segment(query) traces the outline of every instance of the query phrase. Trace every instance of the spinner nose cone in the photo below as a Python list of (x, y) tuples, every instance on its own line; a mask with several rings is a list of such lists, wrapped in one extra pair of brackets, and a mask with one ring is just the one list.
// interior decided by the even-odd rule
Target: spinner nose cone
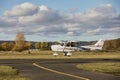
[(56, 51), (56, 47), (57, 49), (56, 45), (52, 45), (51, 48), (51, 50)]
[(58, 45), (52, 45), (51, 48), (53, 51), (58, 51), (58, 49), (62, 46)]
[(51, 50), (53, 50), (54, 46), (55, 45), (51, 45)]

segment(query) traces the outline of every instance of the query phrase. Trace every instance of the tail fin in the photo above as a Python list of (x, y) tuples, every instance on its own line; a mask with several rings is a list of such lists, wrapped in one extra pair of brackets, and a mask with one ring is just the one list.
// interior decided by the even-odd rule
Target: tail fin
[(101, 47), (103, 47), (105, 41), (101, 39), (95, 44), (94, 45), (94, 46)]

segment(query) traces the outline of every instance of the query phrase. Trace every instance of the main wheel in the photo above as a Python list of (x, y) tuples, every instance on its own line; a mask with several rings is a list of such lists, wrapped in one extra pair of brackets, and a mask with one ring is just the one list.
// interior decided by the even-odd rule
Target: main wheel
[(72, 53), (68, 52), (67, 55), (68, 57), (72, 56)]
[(64, 56), (67, 56), (67, 52), (64, 52)]

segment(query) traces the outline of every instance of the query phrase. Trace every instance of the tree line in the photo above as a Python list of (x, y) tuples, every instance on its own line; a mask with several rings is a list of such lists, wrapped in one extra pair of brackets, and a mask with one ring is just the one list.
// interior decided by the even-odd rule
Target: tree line
[[(45, 50), (50, 50), (50, 47), (52, 43), (50, 42), (36, 42), (32, 43), (34, 42), (29, 42), (25, 40), (25, 37), (23, 33), (18, 33), (16, 36), (15, 41), (13, 42), (4, 42), (0, 44), (0, 51), (16, 51), (20, 52), (26, 50), (30, 51), (28, 50), (32, 49)], [(120, 38), (112, 40), (106, 40), (104, 44), (103, 49), (105, 51), (114, 51), (119, 50), (120, 52)]]
[(29, 42), (25, 40), (25, 37), (23, 33), (18, 33), (16, 36), (15, 42), (4, 42), (0, 44), (0, 51), (16, 51), (20, 52), (26, 50), (34, 49), (43, 50), (49, 50), (50, 48), (50, 43), (48, 42), (35, 42), (34, 45), (32, 41), (31, 43), (29, 40)]
[(120, 38), (112, 40), (106, 40), (103, 47), (103, 50), (108, 51), (120, 51)]

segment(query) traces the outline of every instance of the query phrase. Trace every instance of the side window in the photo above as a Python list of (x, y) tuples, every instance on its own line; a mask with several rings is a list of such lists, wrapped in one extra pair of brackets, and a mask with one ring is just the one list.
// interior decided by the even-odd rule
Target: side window
[(68, 44), (65, 46), (69, 47), (70, 45), (70, 43), (66, 43)]
[(61, 46), (65, 45), (63, 44), (65, 43), (61, 43)]

